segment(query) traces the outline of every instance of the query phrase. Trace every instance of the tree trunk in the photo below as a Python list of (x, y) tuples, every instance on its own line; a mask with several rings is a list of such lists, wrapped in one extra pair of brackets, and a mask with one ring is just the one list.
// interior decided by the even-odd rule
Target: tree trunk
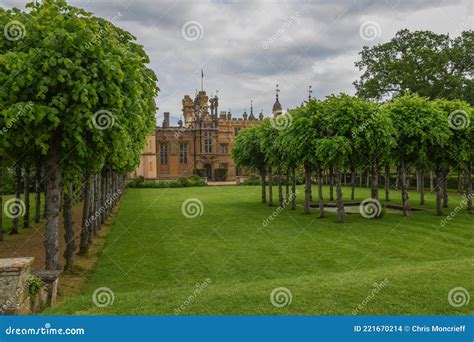
[(23, 223), (23, 228), (29, 228), (30, 226), (30, 177), (29, 173), (30, 173), (29, 165), (25, 163), (24, 174), (24, 194), (25, 212), (23, 218), (24, 222)]
[(318, 166), (318, 200), (319, 214), (319, 218), (323, 218), (325, 217), (324, 212), (324, 208), (323, 189), (323, 183), (322, 185), (323, 179), (322, 170), (320, 166)]
[(420, 201), (420, 205), (424, 205), (425, 203), (425, 198), (424, 183), (424, 179), (425, 175), (423, 170), (420, 170), (419, 173), (419, 183)]
[(458, 192), (462, 192), (463, 191), (462, 188), (462, 183), (463, 185), (462, 178), (461, 169), (456, 170), (458, 171), (457, 180), (457, 188)]
[(273, 180), (272, 169), (273, 168), (269, 167), (268, 172), (268, 179), (269, 185), (268, 183), (269, 191), (269, 201), (268, 205), (271, 206), (273, 206), (273, 188), (272, 190), (273, 184)]
[(390, 201), (390, 165), (388, 162), (385, 166), (385, 199), (386, 201)]
[(266, 203), (266, 180), (265, 167), (262, 167), (261, 170), (261, 193), (262, 203)]
[(403, 210), (404, 216), (410, 216), (411, 212), (409, 201), (408, 186), (407, 182), (406, 169), (404, 157), (402, 156), (400, 159), (400, 178), (402, 193), (402, 198)]
[(430, 171), (430, 192), (433, 192), (434, 188), (434, 184), (433, 173), (434, 172)]
[(361, 171), (359, 174), (359, 187), (362, 187), (363, 181), (363, 174)]
[(64, 193), (63, 208), (64, 229), (65, 233), (64, 237), (65, 239), (66, 245), (64, 253), (64, 257), (66, 261), (64, 269), (68, 270), (72, 268), (74, 264), (74, 255), (76, 248), (74, 236), (74, 227), (72, 209), (72, 187), (70, 184), (67, 189), (69, 190)]
[(473, 203), (472, 198), (473, 194), (472, 189), (472, 168), (471, 163), (469, 163), (466, 171), (465, 180), (465, 190), (467, 201), (467, 209), (468, 213), (472, 214), (473, 212)]
[(443, 190), (443, 206), (444, 208), (448, 208), (449, 207), (448, 202), (448, 179), (449, 171), (447, 171), (444, 173)]
[(46, 163), (48, 172), (47, 181), (47, 197), (45, 201), (47, 204), (47, 222), (45, 234), (45, 270), (59, 270), (59, 219), (62, 179), (62, 175), (60, 166), (59, 143), (53, 142), (51, 145), (47, 155), (47, 161)]
[(13, 208), (13, 213), (12, 228), (10, 232), (10, 236), (11, 235), (19, 234), (19, 219), (22, 210), (21, 207), (22, 202), (21, 201), (21, 167), (19, 163), (17, 163), (15, 169), (15, 200), (16, 198)]
[(101, 223), (102, 225), (105, 221), (106, 217), (106, 208), (107, 210), (106, 203), (106, 195), (107, 189), (106, 184), (107, 186), (106, 179), (106, 172), (107, 171), (103, 170), (101, 172), (101, 205), (104, 209), (101, 213), (100, 217)]
[(304, 213), (309, 215), (310, 211), (311, 193), (311, 168), (309, 165), (305, 165), (305, 204)]
[(400, 167), (401, 166), (397, 165), (396, 170), (395, 185), (395, 189), (398, 190), (400, 186), (401, 173), (400, 172)]
[(80, 243), (78, 255), (84, 255), (88, 253), (89, 247), (89, 232), (90, 232), (89, 228), (90, 222), (89, 223), (90, 201), (90, 179), (91, 178), (87, 177), (84, 183), (83, 207), (83, 211), (81, 227)]
[(337, 209), (338, 219), (339, 223), (345, 223), (345, 213), (343, 200), (343, 196), (341, 182), (341, 176), (338, 165), (337, 167), (336, 165), (335, 172), (336, 190), (336, 194), (337, 198), (336, 199)]
[(437, 170), (436, 175), (436, 211), (438, 216), (442, 216), (443, 215), (442, 206), (442, 199), (443, 181), (443, 177), (441, 172)]
[(296, 169), (294, 166), (292, 169), (292, 174), (291, 178), (292, 184), (292, 199), (291, 197), (292, 204), (291, 209), (294, 210), (296, 209)]
[(352, 170), (351, 173), (351, 200), (354, 201), (355, 199), (355, 187), (356, 175), (354, 170)]
[(96, 175), (97, 190), (96, 201), (97, 212), (96, 219), (95, 217), (97, 231), (101, 230), (101, 222), (100, 213), (102, 212), (103, 208), (101, 204), (102, 193), (100, 172), (99, 174), (98, 172)]
[(377, 160), (374, 160), (372, 163), (371, 182), (371, 197), (378, 200), (379, 195), (378, 192), (378, 169)]
[(334, 178), (333, 169), (332, 166), (329, 170), (329, 193), (330, 197), (329, 199), (332, 203), (334, 200)]
[(43, 183), (44, 185), (44, 205), (43, 218), (46, 219), (47, 217), (48, 207), (47, 209), (48, 203), (46, 200), (48, 188), (47, 183), (47, 179), (48, 171), (46, 165), (45, 166)]
[(89, 206), (88, 219), (89, 224), (88, 226), (89, 230), (88, 239), (88, 244), (91, 245), (93, 240), (94, 230), (94, 222), (93, 218), (95, 210), (95, 195), (94, 180), (94, 176), (92, 176), (90, 180), (90, 185), (89, 194), (90, 192), (89, 198), (90, 202)]
[(416, 191), (419, 192), (420, 192), (420, 172), (417, 168), (415, 171), (416, 175)]
[(278, 190), (279, 206), (282, 208), (284, 208), (284, 201), (282, 183), (282, 178), (281, 169), (279, 166), (278, 171), (278, 180), (277, 178), (278, 186)]
[(286, 183), (285, 194), (286, 204), (288, 204), (290, 199), (289, 186), (290, 188), (290, 171), (288, 167), (286, 170), (286, 180), (285, 178)]
[(40, 158), (37, 158), (35, 172), (35, 223), (39, 223), (41, 218), (41, 169), (42, 167)]

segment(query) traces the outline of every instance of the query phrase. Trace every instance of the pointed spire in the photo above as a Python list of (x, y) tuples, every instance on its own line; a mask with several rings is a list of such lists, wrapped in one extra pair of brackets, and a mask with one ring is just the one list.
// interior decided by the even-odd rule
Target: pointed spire
[(282, 113), (282, 109), (281, 105), (279, 101), (279, 93), (280, 91), (278, 83), (276, 86), (276, 98), (275, 102), (273, 106), (272, 112), (274, 116), (280, 115)]
[(251, 104), (250, 111), (249, 120), (255, 120), (255, 117), (253, 111), (253, 100), (251, 100)]
[(203, 88), (203, 84), (204, 76), (203, 69), (201, 69), (201, 91), (205, 90)]
[(312, 99), (312, 95), (313, 91), (312, 92), (312, 87), (310, 84), (308, 92), (309, 95), (308, 98), (310, 101)]

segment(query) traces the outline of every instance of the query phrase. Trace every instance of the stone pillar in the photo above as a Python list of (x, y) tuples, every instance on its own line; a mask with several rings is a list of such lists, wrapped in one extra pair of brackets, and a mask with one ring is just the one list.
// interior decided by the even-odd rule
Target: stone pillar
[(0, 313), (3, 315), (15, 315), (30, 314), (29, 286), (29, 278), (34, 258), (11, 258), (7, 259), (0, 259)]

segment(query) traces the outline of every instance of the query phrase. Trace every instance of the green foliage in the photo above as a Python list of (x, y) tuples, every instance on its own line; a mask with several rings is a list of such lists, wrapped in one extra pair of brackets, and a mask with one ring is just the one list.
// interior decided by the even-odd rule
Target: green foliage
[(452, 133), (449, 128), (447, 119), (444, 113), (434, 102), (420, 96), (407, 94), (394, 100), (386, 105), (384, 109), (388, 111), (396, 131), (397, 146), (398, 154), (404, 159), (406, 163), (421, 168), (425, 168), (432, 165), (429, 160), (446, 150), (447, 145)]
[(193, 170), (193, 174), (199, 177), (205, 177), (205, 171), (204, 169), (196, 168), (194, 169)]
[(261, 170), (265, 165), (265, 156), (264, 152), (261, 148), (261, 144), (260, 125), (258, 126), (250, 126), (238, 134), (235, 138), (233, 147), (231, 151), (232, 157), (238, 166), (254, 168)]
[[(157, 93), (156, 76), (146, 65), (149, 61), (143, 49), (132, 35), (103, 19), (95, 17), (83, 10), (68, 5), (64, 0), (45, 0), (40, 3), (28, 5), (29, 11), (11, 10), (0, 10), (0, 27), (14, 20), (23, 24), (26, 34), (18, 41), (2, 39), (0, 45), (0, 82), (4, 88), (0, 95), (0, 127), (11, 126), (0, 138), (0, 155), (13, 153), (17, 149), (27, 150), (34, 146), (36, 152), (45, 156), (53, 144), (59, 144), (62, 163), (61, 167), (66, 181), (77, 181), (85, 171), (92, 172), (100, 170), (105, 165), (119, 172), (131, 171), (137, 164), (147, 136), (151, 133), (155, 123), (154, 114), (156, 108), (154, 98)], [(102, 129), (100, 118), (96, 113), (102, 113), (107, 129)]]
[(127, 182), (127, 188), (170, 188), (193, 187), (199, 187), (205, 185), (205, 181), (201, 177), (195, 176), (190, 176), (188, 177), (181, 177), (176, 180), (149, 181), (145, 181), (143, 177), (136, 178)]
[(35, 299), (41, 288), (43, 284), (43, 282), (41, 278), (32, 274), (28, 279), (28, 294), (30, 298), (31, 303), (34, 303)]
[(362, 59), (355, 64), (363, 73), (359, 81), (354, 82), (359, 96), (371, 99), (382, 99), (388, 96), (399, 96), (406, 92), (417, 93), (421, 96), (431, 98), (464, 99), (473, 104), (473, 84), (472, 75), (474, 56), (474, 31), (463, 31), (461, 36), (453, 39), (447, 35), (434, 33), (429, 31), (419, 31), (411, 32), (405, 29), (398, 32), (391, 41), (371, 47), (365, 47), (360, 54)]

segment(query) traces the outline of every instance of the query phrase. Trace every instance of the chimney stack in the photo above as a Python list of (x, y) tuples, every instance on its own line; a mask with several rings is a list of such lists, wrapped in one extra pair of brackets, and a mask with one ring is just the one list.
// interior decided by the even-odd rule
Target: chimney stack
[(164, 112), (163, 128), (169, 128), (170, 124), (170, 113), (168, 112)]

